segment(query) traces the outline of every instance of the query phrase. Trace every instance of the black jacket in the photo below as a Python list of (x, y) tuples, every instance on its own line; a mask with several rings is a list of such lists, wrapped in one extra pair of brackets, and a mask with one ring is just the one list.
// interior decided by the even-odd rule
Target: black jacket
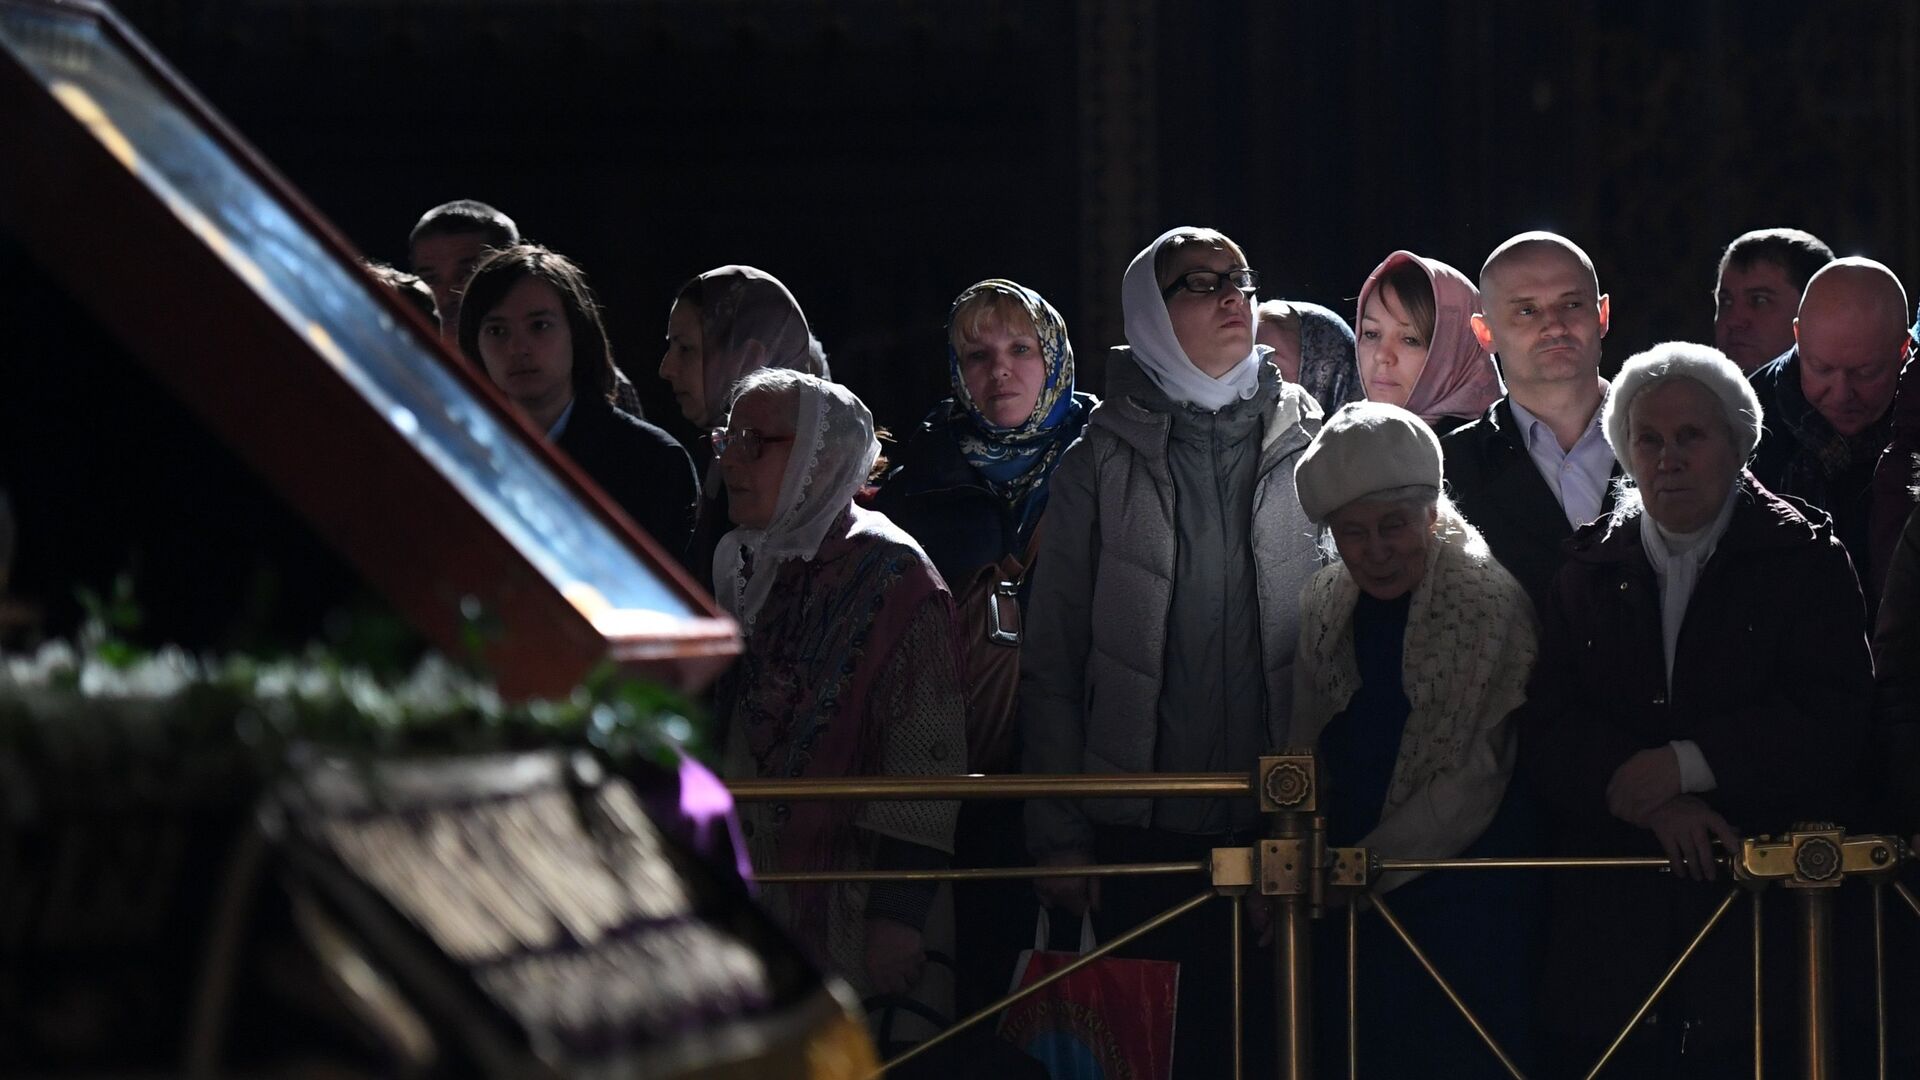
[[(1676, 645), (1671, 690), (1661, 636), (1661, 595), (1634, 516), (1617, 525), (1604, 518), (1577, 531), (1546, 608), (1527, 702), (1518, 712), (1521, 768), (1551, 812), (1556, 852), (1568, 855), (1660, 855), (1655, 835), (1607, 814), (1607, 782), (1631, 754), (1676, 740), (1694, 740), (1719, 786), (1700, 795), (1743, 835), (1777, 834), (1796, 821), (1860, 822), (1873, 677), (1859, 587), (1825, 513), (1767, 492), (1748, 476), (1731, 520), (1700, 574)], [(1540, 996), (1540, 1020), (1554, 1046), (1567, 1047), (1583, 1066), (1600, 1051), (1729, 889), (1724, 874), (1715, 882), (1690, 882), (1641, 871), (1609, 871), (1553, 877), (1548, 935), (1548, 976)], [(1751, 1069), (1751, 997), (1729, 991), (1751, 976), (1750, 924), (1737, 912), (1738, 933), (1727, 925), (1702, 947), (1625, 1050), (1651, 1054), (1651, 1042), (1680, 1043), (1700, 1061), (1697, 1076), (1733, 1076)], [(1767, 955), (1791, 955), (1786, 902), (1770, 900), (1764, 934)], [(1770, 1027), (1791, 995), (1780, 979), (1787, 965), (1769, 962)], [(1768, 1072), (1779, 1071), (1783, 1040), (1768, 1040)], [(1637, 1060), (1634, 1077), (1655, 1074), (1652, 1064)]]
[[(1676, 646), (1671, 690), (1666, 676), (1659, 585), (1645, 554), (1637, 514), (1616, 525), (1606, 518), (1578, 529), (1546, 606), (1528, 701), (1516, 714), (1523, 776), (1552, 812), (1557, 852), (1578, 856), (1660, 855), (1654, 833), (1616, 819), (1607, 810), (1605, 788), (1619, 765), (1640, 750), (1691, 739), (1700, 747), (1718, 787), (1698, 795), (1746, 836), (1781, 832), (1797, 821), (1827, 820), (1862, 829), (1873, 672), (1865, 637), (1865, 612), (1852, 568), (1824, 512), (1764, 491), (1749, 475), (1725, 533), (1699, 574)], [(1560, 974), (1541, 987), (1541, 1020), (1555, 1042), (1592, 1059), (1726, 892), (1727, 881), (1694, 884), (1639, 870), (1557, 876), (1553, 881), (1548, 965)], [(1751, 999), (1729, 991), (1751, 975), (1747, 920), (1737, 912), (1733, 922), (1707, 942), (1659, 1005), (1659, 1022), (1635, 1033), (1639, 1043), (1661, 1030), (1670, 1044), (1691, 1024), (1690, 1042), (1706, 1064), (1749, 1061)], [(1766, 994), (1776, 1008), (1792, 996), (1776, 982)], [(1769, 951), (1782, 929), (1769, 916)]]
[(1545, 609), (1540, 648), (1522, 724), (1522, 747), (1547, 800), (1562, 809), (1563, 819), (1601, 842), (1615, 840), (1657, 852), (1647, 832), (1612, 820), (1605, 807), (1605, 788), (1614, 771), (1635, 752), (1681, 738), (1697, 741), (1720, 785), (1704, 798), (1748, 833), (1784, 831), (1794, 820), (1850, 820), (1861, 784), (1873, 686), (1864, 607), (1853, 568), (1825, 513), (1789, 497), (1773, 495), (1748, 475), (1729, 524), (1699, 576), (1676, 647), (1671, 694), (1665, 670), (1659, 585), (1642, 547), (1638, 512), (1620, 524), (1604, 518), (1577, 531)]
[[(959, 591), (979, 568), (1024, 550), (1026, 543), (1013, 507), (995, 493), (962, 454), (957, 427), (966, 421), (955, 416), (951, 399), (938, 405), (897, 453), (872, 505), (915, 538), (951, 588)], [(1082, 406), (1076, 422), (1063, 423), (1054, 436), (1063, 448), (1076, 440), (1084, 429), (1086, 418), (1097, 400), (1090, 394), (1075, 394)]]
[[(1863, 581), (1880, 581), (1885, 569), (1871, 564), (1870, 524), (1872, 519), (1873, 477), (1879, 454), (1863, 454), (1846, 471), (1828, 481), (1820, 491), (1801, 491), (1786, 483), (1788, 469), (1800, 445), (1784, 421), (1782, 395), (1794, 399), (1789, 407), (1806, 407), (1798, 389), (1800, 366), (1797, 347), (1750, 373), (1749, 380), (1763, 408), (1763, 434), (1750, 467), (1756, 479), (1770, 490), (1804, 499), (1832, 515), (1837, 534), (1848, 551)], [(1876, 589), (1865, 593), (1869, 612), (1877, 610), (1879, 597)]]
[(621, 411), (605, 400), (576, 398), (573, 412), (555, 444), (580, 466), (623, 510), (665, 550), (677, 556), (685, 547), (691, 527), (696, 495), (694, 473), (687, 453), (666, 431)]
[[(1565, 560), (1562, 545), (1574, 532), (1562, 508), (1531, 458), (1507, 397), (1494, 403), (1482, 417), (1447, 434), (1441, 441), (1446, 481), (1456, 507), (1484, 536), (1494, 556), (1524, 587), (1540, 612), (1554, 577)], [(1611, 484), (1602, 500), (1603, 515), (1613, 507), (1614, 494)]]
[(1920, 829), (1920, 508), (1910, 515), (1891, 558), (1874, 639), (1877, 684), (1876, 701), (1877, 761), (1882, 770), (1888, 817), (1904, 832)]

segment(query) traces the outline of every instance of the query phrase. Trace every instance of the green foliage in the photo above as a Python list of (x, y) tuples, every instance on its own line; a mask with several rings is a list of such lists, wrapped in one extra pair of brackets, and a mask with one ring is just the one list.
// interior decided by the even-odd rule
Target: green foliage
[(83, 644), (106, 664), (123, 669), (131, 666), (146, 654), (128, 640), (143, 624), (143, 616), (135, 598), (133, 576), (127, 571), (115, 576), (109, 595), (104, 597), (94, 590), (83, 586), (76, 590), (76, 596), (87, 618), (80, 634)]
[(298, 657), (193, 658), (175, 649), (143, 650), (125, 638), (141, 624), (130, 576), (121, 576), (108, 596), (81, 594), (88, 616), (78, 649), (55, 642), (29, 657), (0, 657), (0, 745), (62, 755), (231, 760), (236, 752), (270, 774), (297, 749), (372, 756), (591, 747), (616, 762), (643, 759), (670, 766), (681, 753), (702, 756), (695, 708), (669, 688), (625, 674), (610, 662), (599, 665), (564, 699), (503, 701), (479, 664), (486, 642), (498, 636), (498, 625), (476, 604), (462, 606), (471, 651), (464, 666), (433, 653), (403, 671), (383, 646), (401, 637), (384, 625), (334, 638), (356, 643), (345, 650), (315, 644)]

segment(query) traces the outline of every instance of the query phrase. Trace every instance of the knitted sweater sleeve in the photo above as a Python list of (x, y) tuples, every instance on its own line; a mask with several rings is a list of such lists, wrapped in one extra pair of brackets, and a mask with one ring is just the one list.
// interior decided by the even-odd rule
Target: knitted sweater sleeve
[[(1455, 856), (1472, 844), (1491, 822), (1503, 798), (1515, 764), (1517, 749), (1512, 714), (1523, 704), (1538, 649), (1529, 600), (1516, 581), (1502, 572), (1491, 580), (1479, 575), (1467, 576), (1463, 593), (1434, 599), (1486, 627), (1500, 627), (1505, 633), (1484, 635), (1478, 647), (1493, 647), (1488, 677), (1452, 680), (1471, 693), (1449, 702), (1446, 711), (1454, 716), (1455, 744), (1441, 765), (1421, 778), (1404, 800), (1391, 807), (1360, 845), (1393, 858), (1443, 858)], [(1400, 872), (1385, 874), (1376, 887), (1383, 893), (1413, 880), (1418, 873)], [(1434, 654), (1431, 664), (1460, 663), (1469, 653)]]

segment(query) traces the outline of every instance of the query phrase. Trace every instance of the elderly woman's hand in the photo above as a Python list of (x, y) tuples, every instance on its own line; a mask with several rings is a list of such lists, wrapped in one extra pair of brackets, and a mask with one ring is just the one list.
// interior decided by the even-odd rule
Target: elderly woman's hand
[(1670, 745), (1639, 751), (1621, 765), (1610, 780), (1606, 793), (1608, 809), (1615, 817), (1637, 826), (1648, 826), (1655, 811), (1682, 793), (1681, 773), (1677, 755)]
[(926, 958), (922, 933), (906, 924), (884, 917), (868, 919), (866, 927), (865, 965), (868, 976), (877, 992), (884, 994), (906, 994), (920, 982)]
[(1715, 880), (1717, 870), (1711, 843), (1716, 836), (1730, 853), (1741, 849), (1741, 836), (1725, 819), (1702, 800), (1692, 795), (1682, 795), (1672, 799), (1654, 811), (1647, 823), (1672, 861), (1674, 873), (1699, 881)]

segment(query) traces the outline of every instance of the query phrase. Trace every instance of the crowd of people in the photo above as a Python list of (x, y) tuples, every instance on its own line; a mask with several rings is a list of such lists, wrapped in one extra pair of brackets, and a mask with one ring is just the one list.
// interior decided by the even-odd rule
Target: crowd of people
[[(1545, 1075), (1583, 1074), (1725, 890), (1723, 857), (1748, 837), (1815, 820), (1911, 836), (1920, 823), (1920, 406), (1908, 296), (1890, 269), (1788, 228), (1749, 232), (1728, 245), (1718, 267), (1713, 345), (1667, 342), (1601, 373), (1611, 304), (1585, 251), (1564, 236), (1529, 231), (1498, 245), (1473, 278), (1436, 258), (1395, 250), (1359, 285), (1352, 320), (1304, 301), (1257, 301), (1262, 273), (1234, 240), (1210, 228), (1173, 228), (1143, 247), (1120, 279), (1126, 343), (1111, 349), (1099, 397), (1078, 385), (1067, 321), (1034, 289), (997, 278), (962, 289), (947, 316), (950, 394), (883, 459), (870, 413), (832, 371), (792, 292), (762, 269), (724, 265), (687, 281), (671, 303), (658, 375), (706, 440), (686, 450), (646, 420), (611, 358), (585, 273), (485, 205), (462, 200), (428, 212), (410, 240), (417, 279), (386, 277), (438, 313), (446, 340), (700, 580), (740, 623), (746, 649), (717, 691), (714, 715), (729, 777), (833, 777), (1023, 771), (1042, 774), (1242, 771), (1277, 746), (1313, 746), (1322, 762), (1329, 841), (1404, 859), (1503, 854), (1665, 855), (1673, 875), (1388, 875), (1376, 885), (1502, 1041)], [(1250, 800), (1054, 797), (1011, 808), (914, 801), (756, 803), (742, 818), (756, 867), (805, 870), (1189, 860), (1256, 840), (1264, 826)], [(999, 893), (908, 882), (766, 889), (769, 908), (866, 997), (909, 995), (944, 1013), (998, 996), (1033, 925)], [(1731, 1076), (1754, 1068), (1739, 935), (1721, 935), (1623, 1047), (1623, 1075)], [(1365, 948), (1362, 1030), (1404, 1033), (1364, 1044), (1362, 1070), (1377, 1075), (1502, 1075), (1397, 946)], [(1138, 952), (1181, 960), (1177, 1076), (1226, 1075), (1225, 905), (1214, 905), (1141, 939)], [(1037, 900), (1111, 935), (1191, 895), (1189, 879), (1040, 877)], [(1266, 909), (1251, 903), (1250, 952), (1264, 948)], [(1344, 1001), (1344, 966), (1328, 965), (1318, 982)]]

